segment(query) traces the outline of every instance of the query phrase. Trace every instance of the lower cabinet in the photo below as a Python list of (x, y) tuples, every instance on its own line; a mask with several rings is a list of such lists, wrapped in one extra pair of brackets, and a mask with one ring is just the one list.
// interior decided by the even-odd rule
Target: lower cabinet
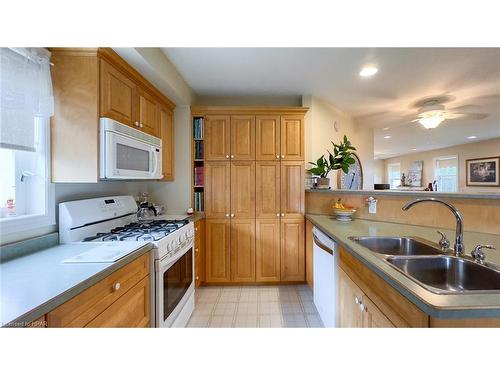
[(206, 254), (205, 249), (205, 220), (199, 220), (194, 223), (195, 235), (194, 247), (195, 259), (195, 287), (198, 288), (201, 284), (205, 282), (205, 258)]
[(231, 246), (230, 250), (231, 264), (231, 281), (238, 282), (251, 282), (255, 281), (255, 219), (231, 219)]
[(256, 282), (271, 282), (280, 281), (280, 274), (281, 270), (280, 263), (281, 259), (280, 250), (280, 219), (256, 219), (256, 254), (255, 258), (256, 262)]
[(305, 249), (304, 226), (304, 219), (281, 219), (281, 281), (305, 281)]
[(230, 267), (230, 236), (231, 228), (230, 219), (206, 219), (205, 223), (206, 229), (205, 235), (206, 245), (206, 282), (209, 283), (228, 282), (231, 280)]
[(50, 312), (46, 315), (48, 327), (72, 327), (76, 328), (89, 327), (105, 327), (109, 328), (120, 327), (147, 327), (150, 323), (150, 257), (148, 253), (126, 265)]
[(394, 326), (391, 322), (347, 275), (342, 269), (339, 269), (339, 276), (338, 280), (339, 284), (339, 327), (344, 328), (393, 328)]

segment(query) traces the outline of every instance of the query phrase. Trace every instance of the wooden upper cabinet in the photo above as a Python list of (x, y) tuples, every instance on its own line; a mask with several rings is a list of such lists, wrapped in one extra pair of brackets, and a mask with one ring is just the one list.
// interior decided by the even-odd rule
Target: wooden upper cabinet
[(137, 91), (137, 114), (136, 121), (139, 122), (139, 129), (147, 133), (156, 137), (159, 137), (159, 104), (156, 98), (146, 90), (141, 87), (139, 87)]
[(281, 137), (281, 150), (280, 154), (282, 160), (304, 160), (304, 120), (303, 116), (297, 115), (289, 115), (287, 116), (281, 116), (280, 139)]
[(205, 160), (229, 160), (230, 156), (230, 116), (209, 115), (205, 117)]
[(230, 152), (231, 160), (255, 160), (255, 116), (239, 115), (237, 116), (231, 116), (230, 121), (230, 129), (231, 143)]
[(205, 241), (206, 261), (206, 282), (225, 282), (230, 281), (231, 277), (230, 272), (230, 229), (231, 225), (229, 219), (208, 219), (205, 221), (206, 233)]
[(305, 177), (304, 164), (303, 162), (285, 161), (281, 161), (281, 212), (285, 218), (299, 218), (303, 217), (305, 196), (304, 189), (305, 189), (304, 182)]
[(281, 211), (280, 202), (280, 163), (273, 161), (256, 161), (256, 178), (255, 182), (256, 190), (256, 218), (262, 218), (275, 219), (279, 216)]
[(135, 98), (137, 86), (134, 82), (106, 61), (100, 60), (100, 113), (101, 117), (106, 117), (111, 118), (121, 123), (132, 126), (134, 119)]
[(231, 201), (230, 200), (231, 195), (230, 162), (206, 162), (205, 165), (205, 214), (207, 218), (229, 218)]
[(281, 150), (280, 145), (280, 116), (272, 116), (258, 115), (256, 118), (256, 160), (279, 160)]
[(305, 243), (304, 234), (304, 219), (281, 219), (281, 247), (280, 251), (281, 255), (281, 281), (305, 281), (305, 251), (304, 247)]
[(240, 219), (241, 218), (255, 218), (255, 162), (251, 161), (236, 161), (231, 163), (231, 193), (231, 208), (230, 213), (232, 218)]
[(255, 219), (231, 219), (231, 281), (244, 282), (255, 281)]
[(259, 282), (280, 281), (280, 220), (275, 218), (276, 219), (256, 219), (256, 233), (255, 237), (256, 241), (256, 252), (255, 256), (256, 268), (256, 281)]
[(159, 125), (160, 133), (162, 141), (162, 158), (163, 180), (166, 181), (174, 181), (174, 120), (172, 111), (167, 108), (160, 106), (159, 111)]

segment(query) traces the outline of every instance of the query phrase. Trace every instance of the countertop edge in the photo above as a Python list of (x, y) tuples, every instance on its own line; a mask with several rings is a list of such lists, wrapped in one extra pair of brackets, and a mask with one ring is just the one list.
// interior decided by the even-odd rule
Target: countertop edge
[[(3, 325), (2, 327), (21, 327), (41, 317), (84, 291), (90, 287), (96, 284), (117, 270), (121, 268), (147, 253), (152, 249), (152, 244), (148, 242), (136, 250), (112, 264), (108, 267), (53, 298), (40, 305), (35, 308)], [(22, 323), (22, 325), (16, 325), (16, 323)]]
[[(311, 214), (306, 214), (306, 219), (311, 222), (343, 247), (348, 252), (374, 272), (406, 298), (428, 315), (434, 318), (443, 319), (463, 319), (486, 318), (496, 318), (500, 317), (500, 309), (496, 308), (481, 307), (475, 308), (442, 308), (429, 304), (409, 291), (402, 285), (385, 272), (379, 268), (356, 251), (351, 248), (349, 244), (316, 221)], [(328, 217), (328, 215), (323, 215), (313, 214), (315, 215)]]

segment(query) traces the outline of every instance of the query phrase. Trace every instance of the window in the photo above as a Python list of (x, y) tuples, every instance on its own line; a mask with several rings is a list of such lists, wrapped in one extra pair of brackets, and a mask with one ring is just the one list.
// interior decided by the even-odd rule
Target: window
[(435, 179), (437, 182), (437, 191), (442, 192), (458, 192), (458, 156), (442, 156), (434, 159), (434, 165)]
[(388, 164), (388, 179), (390, 186), (391, 189), (395, 189), (401, 186), (401, 172), (400, 163), (391, 163), (393, 164)]
[(49, 174), (50, 159), (49, 140), (49, 119), (53, 111), (52, 88), (50, 78), (49, 53), (42, 49), (18, 49), (0, 48), (1, 65), (0, 78), (0, 98), (1, 102), (0, 123), (0, 160), (2, 176), (0, 180), (0, 224), (2, 234), (29, 230), (55, 223), (54, 216), (55, 207), (53, 189)]

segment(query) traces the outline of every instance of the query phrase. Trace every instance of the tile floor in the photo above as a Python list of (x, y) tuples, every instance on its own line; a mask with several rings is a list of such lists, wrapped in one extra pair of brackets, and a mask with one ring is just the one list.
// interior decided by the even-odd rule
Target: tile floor
[(257, 286), (227, 287), (203, 287), (196, 290), (196, 306), (187, 327), (239, 328), (276, 327), (308, 327), (315, 328), (324, 327), (313, 303), (312, 290), (306, 285), (298, 285), (296, 286)]

